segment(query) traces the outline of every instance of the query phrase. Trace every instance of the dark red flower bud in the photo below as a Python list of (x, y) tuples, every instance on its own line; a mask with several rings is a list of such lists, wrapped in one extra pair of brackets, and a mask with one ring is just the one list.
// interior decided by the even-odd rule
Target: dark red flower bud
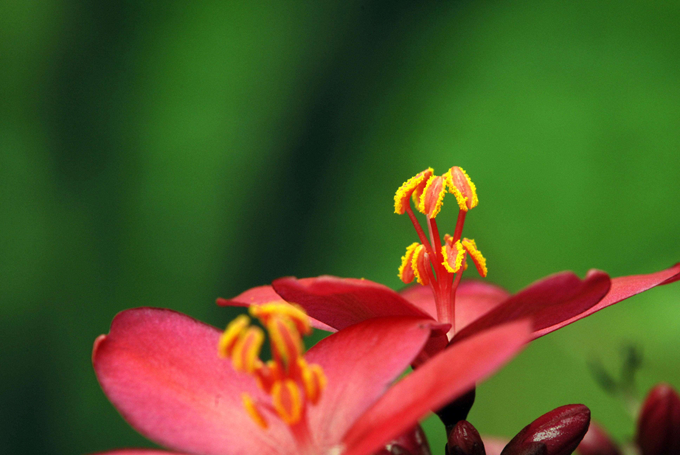
[(680, 398), (675, 390), (669, 384), (659, 384), (650, 391), (644, 403), (638, 420), (637, 441), (643, 455), (668, 455), (680, 453)]
[(620, 455), (621, 453), (618, 447), (605, 431), (597, 424), (591, 421), (590, 426), (586, 434), (576, 450), (579, 455)]
[(466, 419), (475, 401), (476, 389), (474, 388), (462, 396), (435, 412), (445, 425), (447, 433), (450, 434), (458, 422)]
[(508, 444), (500, 455), (536, 455), (540, 454), (549, 455), (571, 455), (587, 432), (590, 421), (590, 411), (585, 405), (567, 405), (555, 409), (538, 418), (519, 432)]
[(376, 453), (376, 455), (431, 455), (431, 451), (425, 434), (419, 424), (417, 426), (391, 441), (381, 451)]
[(464, 420), (458, 422), (448, 436), (448, 442), (446, 451), (447, 455), (486, 455), (484, 444), (475, 426)]

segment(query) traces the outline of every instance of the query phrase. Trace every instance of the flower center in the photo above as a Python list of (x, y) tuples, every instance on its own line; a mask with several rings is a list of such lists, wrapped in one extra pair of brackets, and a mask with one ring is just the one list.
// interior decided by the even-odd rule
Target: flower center
[[(418, 235), (420, 243), (412, 243), (407, 249), (399, 269), (399, 277), (406, 285), (415, 279), (419, 284), (431, 287), (435, 298), (438, 321), (452, 324), (449, 339), (455, 332), (455, 294), (463, 273), (467, 268), (467, 256), (471, 259), (482, 278), (487, 275), (486, 261), (473, 240), (461, 237), (467, 212), (479, 204), (475, 185), (462, 168), (454, 166), (441, 176), (434, 175), (433, 169), (429, 168), (406, 181), (395, 193), (395, 214), (408, 214)], [(459, 212), (453, 236), (445, 234), (443, 245), (435, 218), (440, 212), (443, 205), (444, 197), (448, 193), (453, 194), (459, 207)], [(417, 210), (425, 215), (429, 234), (429, 240), (411, 208), (410, 199), (412, 199)]]
[(229, 324), (219, 340), (218, 353), (222, 358), (230, 358), (235, 370), (253, 376), (258, 386), (268, 396), (269, 400), (257, 400), (246, 393), (242, 394), (243, 405), (249, 416), (263, 429), (267, 429), (269, 425), (268, 416), (283, 420), (289, 427), (300, 448), (309, 446), (311, 442), (306, 420), (306, 410), (308, 405), (313, 405), (317, 403), (326, 385), (326, 377), (320, 365), (307, 363), (304, 357), (304, 347), (301, 335), (309, 335), (311, 331), (310, 321), (303, 309), (295, 305), (274, 302), (258, 305), (254, 305), (249, 308), (250, 315), (258, 319), (269, 334), (272, 355), (272, 359), (265, 362), (260, 359), (260, 351), (265, 339), (264, 331), (260, 327), (250, 325), (250, 317), (241, 314)]

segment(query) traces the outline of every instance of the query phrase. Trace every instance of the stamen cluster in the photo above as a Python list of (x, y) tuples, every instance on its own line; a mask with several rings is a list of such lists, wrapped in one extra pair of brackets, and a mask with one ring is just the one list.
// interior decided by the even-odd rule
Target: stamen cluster
[[(399, 268), (399, 277), (406, 285), (415, 279), (420, 285), (429, 285), (434, 293), (439, 321), (452, 324), (451, 336), (455, 330), (455, 293), (463, 273), (467, 268), (467, 256), (471, 259), (482, 278), (487, 275), (486, 261), (473, 240), (461, 237), (464, 223), (467, 212), (479, 204), (475, 185), (462, 168), (454, 166), (441, 176), (434, 175), (433, 169), (429, 168), (406, 181), (395, 193), (395, 214), (408, 214), (421, 241), (408, 246)], [(446, 193), (453, 194), (459, 207), (459, 214), (453, 236), (446, 234), (442, 244), (435, 218), (440, 213)], [(414, 214), (410, 202), (411, 198), (416, 209), (426, 216), (429, 238), (425, 234)]]
[(242, 396), (244, 407), (252, 419), (263, 428), (268, 428), (268, 423), (263, 410), (277, 416), (290, 426), (298, 424), (304, 416), (307, 403), (313, 405), (317, 403), (326, 384), (326, 378), (320, 365), (308, 364), (304, 358), (304, 347), (301, 336), (311, 334), (311, 325), (308, 317), (302, 308), (285, 303), (267, 303), (259, 305), (254, 305), (249, 308), (250, 315), (257, 318), (269, 334), (272, 355), (272, 359), (264, 362), (259, 357), (265, 337), (264, 332), (260, 327), (250, 325), (250, 318), (245, 315), (239, 316), (229, 324), (220, 339), (217, 353), (222, 357), (231, 359), (234, 369), (254, 377), (260, 389), (271, 397), (271, 403), (258, 402), (245, 392)]

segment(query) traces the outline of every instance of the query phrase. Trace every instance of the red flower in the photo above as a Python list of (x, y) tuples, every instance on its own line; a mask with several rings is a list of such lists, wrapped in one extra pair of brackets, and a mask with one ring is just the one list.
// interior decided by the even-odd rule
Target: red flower
[[(114, 318), (109, 335), (101, 335), (94, 344), (93, 364), (102, 389), (124, 418), (143, 435), (177, 453), (198, 454), (329, 454), (366, 455), (380, 450), (386, 443), (411, 429), (424, 415), (456, 398), (517, 354), (530, 337), (530, 324), (526, 321), (511, 323), (483, 332), (455, 345), (393, 386), (388, 387), (414, 359), (433, 331), (442, 330), (441, 325), (420, 317), (371, 318), (328, 337), (305, 353), (299, 337), (308, 328), (303, 311), (282, 309), (273, 305), (253, 307), (250, 313), (259, 318), (270, 334), (272, 361), (264, 362), (258, 359), (264, 333), (240, 316), (223, 332), (182, 314), (163, 309), (141, 308), (124, 311)], [(133, 455), (160, 453), (156, 451), (129, 449), (109, 453)]]
[[(452, 324), (447, 339), (455, 342), (500, 324), (529, 317), (533, 322), (533, 338), (540, 337), (625, 299), (659, 285), (667, 284), (680, 279), (680, 263), (668, 269), (650, 274), (611, 278), (603, 271), (591, 270), (583, 280), (570, 271), (548, 276), (512, 296), (497, 286), (475, 281), (460, 282), (469, 257), (482, 276), (487, 275), (487, 265), (474, 240), (461, 238), (467, 213), (478, 204), (476, 189), (466, 172), (455, 166), (442, 176), (434, 176), (431, 168), (420, 173), (403, 184), (395, 194), (395, 213), (409, 214), (420, 240), (408, 247), (399, 270), (399, 276), (406, 284), (416, 279), (419, 284), (397, 293), (382, 285), (366, 280), (325, 276), (303, 279), (289, 277), (275, 280), (272, 285), (252, 289), (230, 300), (218, 299), (218, 305), (246, 305), (284, 299), (301, 305), (313, 319), (314, 327), (334, 331), (374, 317), (393, 316), (428, 317), (438, 322)], [(443, 245), (435, 219), (440, 210), (446, 192), (454, 194), (460, 210), (453, 236), (445, 235)], [(444, 348), (449, 341), (442, 336), (428, 343), (426, 353), (433, 354)], [(429, 239), (414, 215), (409, 199), (413, 199), (415, 207), (425, 215), (429, 233)]]

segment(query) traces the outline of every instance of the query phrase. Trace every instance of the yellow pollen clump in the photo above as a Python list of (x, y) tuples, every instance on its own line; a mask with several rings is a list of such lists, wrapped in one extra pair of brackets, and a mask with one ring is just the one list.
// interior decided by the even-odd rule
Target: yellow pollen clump
[(327, 380), (322, 368), (318, 365), (314, 364), (309, 366), (304, 359), (300, 358), (297, 362), (301, 372), (301, 375), (306, 397), (313, 404), (317, 403), (325, 386), (326, 386)]
[(432, 219), (436, 217), (441, 210), (443, 204), (443, 200), (446, 193), (446, 186), (443, 178), (438, 176), (431, 176), (426, 185), (420, 198), (420, 202), (417, 207), (420, 212)]
[(402, 184), (395, 194), (394, 198), (395, 204), (395, 213), (400, 214), (404, 214), (409, 203), (409, 199), (415, 191), (422, 187), (429, 177), (433, 174), (433, 168), (429, 168), (419, 173)]
[(465, 238), (467, 239), (463, 239), (462, 244), (466, 252), (469, 254), (479, 273), (482, 277), (486, 277), (488, 273), (487, 265), (486, 264), (486, 260), (478, 249), (474, 240), (469, 239)]
[(300, 306), (283, 301), (277, 301), (256, 305), (250, 306), (249, 313), (254, 317), (259, 318), (265, 325), (272, 315), (279, 315), (283, 314), (294, 322), (298, 331), (305, 335), (309, 335), (311, 332), (311, 325), (308, 317), (304, 311)]
[(419, 243), (415, 242), (407, 247), (405, 255), (401, 259), (401, 266), (400, 264), (398, 275), (402, 282), (408, 284), (412, 282), (414, 278), (414, 274), (412, 266), (411, 267), (413, 255)]
[(265, 418), (258, 408), (254, 401), (247, 393), (242, 394), (242, 399), (244, 407), (249, 416), (263, 429), (267, 429), (268, 424)]
[(218, 353), (222, 358), (230, 357), (234, 347), (247, 327), (250, 323), (250, 319), (245, 315), (240, 315), (230, 323), (225, 331), (221, 336), (218, 345)]
[(272, 403), (274, 408), (281, 419), (286, 423), (290, 425), (297, 423), (300, 419), (303, 406), (302, 398), (297, 383), (289, 379), (276, 382), (272, 389)]
[(269, 333), (273, 351), (279, 356), (286, 368), (303, 353), (304, 347), (300, 335), (295, 329), (295, 325), (288, 319), (281, 317), (272, 317), (267, 324), (267, 328)]
[(456, 199), (461, 211), (466, 211), (477, 206), (478, 202), (476, 187), (465, 171), (461, 167), (454, 166), (449, 171), (444, 174), (444, 178), (449, 191)]
[(457, 273), (460, 269), (463, 264), (465, 253), (462, 245), (459, 239), (455, 244), (451, 245), (448, 241), (442, 248), (443, 261), (442, 263), (446, 269), (450, 273)]
[(264, 339), (264, 332), (258, 327), (249, 325), (251, 320), (245, 315), (239, 316), (227, 326), (218, 343), (218, 354), (222, 357), (230, 357), (234, 370), (252, 375), (258, 386), (271, 400), (270, 404), (257, 401), (247, 394), (242, 395), (243, 404), (247, 413), (257, 425), (264, 429), (269, 426), (263, 410), (279, 418), (289, 425), (295, 425), (303, 418), (307, 404), (313, 405), (317, 403), (326, 385), (327, 380), (322, 368), (316, 364), (308, 364), (303, 357), (304, 351), (301, 334), (311, 329), (310, 319), (301, 307), (283, 302), (271, 302), (250, 308), (250, 313), (258, 319), (268, 331), (273, 359), (264, 362), (260, 360), (259, 355)]
[(427, 264), (425, 259), (426, 249), (422, 244), (418, 244), (413, 254), (411, 262), (411, 266), (416, 279), (419, 284), (424, 285), (428, 285), (430, 281), (425, 268), (430, 266)]
[(259, 359), (260, 350), (264, 341), (264, 332), (258, 327), (249, 327), (242, 335), (236, 343), (232, 352), (232, 362), (235, 370), (249, 373), (253, 373), (255, 369), (261, 362)]

